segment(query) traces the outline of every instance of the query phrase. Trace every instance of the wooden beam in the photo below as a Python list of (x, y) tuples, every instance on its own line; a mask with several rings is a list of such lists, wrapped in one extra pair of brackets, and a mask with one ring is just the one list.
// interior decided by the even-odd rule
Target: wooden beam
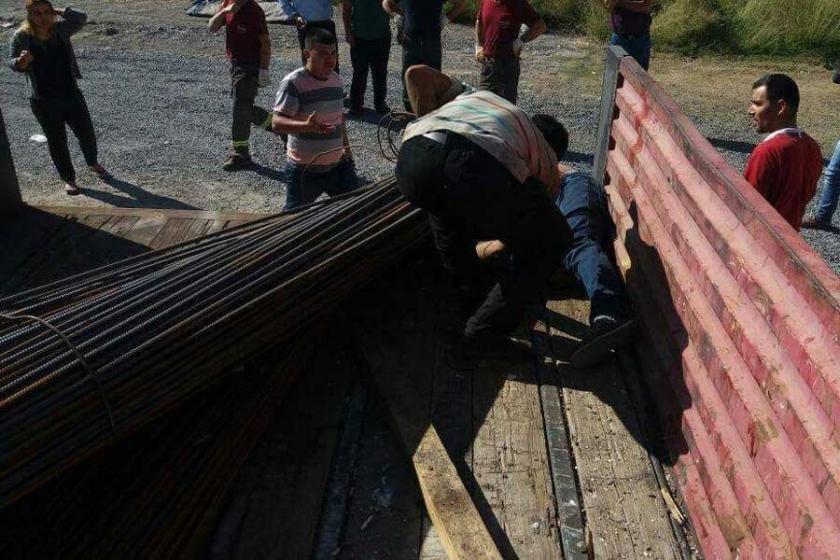
[(0, 110), (0, 214), (8, 214), (17, 212), (23, 205), (18, 181), (2, 114), (2, 110)]

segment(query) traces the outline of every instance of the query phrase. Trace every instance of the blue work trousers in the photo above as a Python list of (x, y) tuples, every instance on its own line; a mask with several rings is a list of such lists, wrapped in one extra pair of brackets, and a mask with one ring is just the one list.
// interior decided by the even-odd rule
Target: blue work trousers
[(823, 183), (823, 188), (815, 215), (815, 221), (825, 224), (830, 224), (838, 205), (838, 200), (840, 200), (840, 140), (836, 147), (830, 162), (825, 171)]

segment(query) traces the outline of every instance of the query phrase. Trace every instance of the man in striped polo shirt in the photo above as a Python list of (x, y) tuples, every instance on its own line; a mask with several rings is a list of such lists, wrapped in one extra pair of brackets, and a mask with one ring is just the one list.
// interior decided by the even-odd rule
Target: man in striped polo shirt
[(359, 185), (352, 156), (347, 140), (343, 107), (343, 83), (334, 70), (337, 59), (337, 45), (335, 35), (325, 29), (313, 28), (306, 33), (304, 54), (306, 61), (305, 66), (286, 75), (278, 90), (271, 126), (275, 132), (288, 134), (286, 171), (287, 181), (286, 211), (311, 202), (324, 192), (332, 196), (349, 192)]
[[(443, 263), (455, 282), (456, 293), (465, 315), (470, 314), (460, 340), (448, 354), (454, 367), (469, 366), (478, 357), (526, 359), (530, 356), (530, 342), (509, 336), (524, 316), (528, 305), (539, 301), (542, 289), (570, 246), (572, 236), (568, 225), (548, 193), (556, 193), (560, 186), (558, 158), (565, 150), (568, 139), (564, 128), (552, 117), (540, 114), (530, 118), (519, 108), (489, 91), (478, 91), (462, 95), (409, 125), (406, 129), (396, 168), (398, 186), (407, 199), (428, 212), (430, 226)], [(486, 296), (477, 280), (475, 247), (477, 239), (501, 239), (513, 255), (512, 264)]]

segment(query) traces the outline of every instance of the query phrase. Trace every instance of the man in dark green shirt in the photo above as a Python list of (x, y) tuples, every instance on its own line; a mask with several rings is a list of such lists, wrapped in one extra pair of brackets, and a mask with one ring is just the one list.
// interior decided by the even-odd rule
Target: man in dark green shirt
[(390, 111), (385, 101), (387, 90), (387, 71), (391, 40), (389, 17), (383, 9), (380, 0), (342, 0), (342, 13), (346, 35), (346, 40), (350, 47), (353, 74), (350, 92), (351, 112), (359, 115), (364, 109), (364, 97), (369, 69), (372, 76), (375, 109), (377, 113), (385, 113)]

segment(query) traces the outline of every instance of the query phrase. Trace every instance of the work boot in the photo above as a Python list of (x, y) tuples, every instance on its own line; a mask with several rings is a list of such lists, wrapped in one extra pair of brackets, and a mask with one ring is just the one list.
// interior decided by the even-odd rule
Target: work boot
[(590, 330), (570, 356), (570, 364), (577, 368), (584, 368), (593, 366), (609, 358), (615, 350), (629, 344), (633, 338), (635, 323), (632, 318), (618, 319), (611, 316), (601, 315), (593, 320)]
[(498, 335), (486, 335), (475, 337), (462, 335), (452, 347), (448, 349), (445, 356), (447, 365), (456, 370), (467, 370), (476, 367), (481, 360), (495, 360), (512, 363), (525, 362), (533, 358), (533, 346), (530, 341), (512, 336)]
[(253, 162), (249, 154), (232, 153), (222, 165), (223, 170), (228, 171), (234, 171), (249, 168)]

